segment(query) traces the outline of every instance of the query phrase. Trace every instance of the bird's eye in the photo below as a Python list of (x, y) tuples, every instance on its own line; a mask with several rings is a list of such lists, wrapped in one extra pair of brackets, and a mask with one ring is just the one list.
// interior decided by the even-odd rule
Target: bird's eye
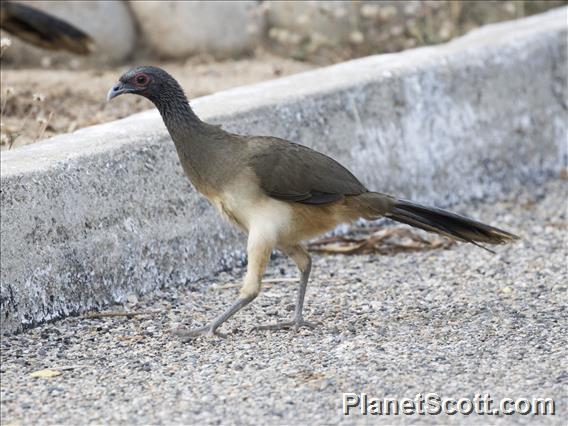
[(141, 85), (146, 84), (147, 80), (147, 77), (143, 75), (141, 75), (136, 77), (136, 82)]

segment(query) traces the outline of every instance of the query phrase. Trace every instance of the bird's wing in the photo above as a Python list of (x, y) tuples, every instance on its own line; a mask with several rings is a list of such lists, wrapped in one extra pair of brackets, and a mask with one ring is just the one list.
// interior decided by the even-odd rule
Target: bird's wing
[(261, 188), (271, 197), (278, 199), (309, 204), (327, 204), (338, 200), (347, 195), (357, 195), (368, 191), (351, 172), (333, 159), (307, 147), (278, 138), (268, 137), (254, 137), (249, 140), (249, 144), (252, 154), (248, 163), (259, 179)]
[(94, 42), (88, 35), (67, 22), (36, 9), (23, 4), (2, 1), (0, 8), (0, 27), (4, 30), (18, 37), (27, 42), (46, 49), (55, 50), (66, 50), (81, 55), (85, 55), (91, 52), (94, 47)]

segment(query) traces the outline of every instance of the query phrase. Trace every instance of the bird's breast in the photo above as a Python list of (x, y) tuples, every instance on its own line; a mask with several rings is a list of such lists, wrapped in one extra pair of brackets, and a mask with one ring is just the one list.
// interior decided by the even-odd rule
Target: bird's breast
[(212, 202), (223, 216), (247, 232), (255, 231), (276, 242), (285, 234), (289, 232), (292, 221), (292, 211), (289, 204), (269, 197), (262, 191), (253, 177), (244, 174), (230, 183), (216, 196), (211, 198)]

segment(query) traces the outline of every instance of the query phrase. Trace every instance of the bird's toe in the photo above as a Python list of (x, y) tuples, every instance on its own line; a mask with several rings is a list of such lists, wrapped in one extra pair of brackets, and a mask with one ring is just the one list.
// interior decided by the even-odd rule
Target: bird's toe
[(226, 334), (218, 332), (212, 326), (208, 325), (203, 327), (194, 329), (190, 329), (186, 327), (182, 326), (178, 327), (171, 332), (183, 342), (187, 342), (201, 336), (205, 336), (209, 337), (218, 336), (216, 337), (226, 338)]
[(296, 321), (294, 324), (294, 328), (297, 332), (300, 328), (307, 328), (312, 329), (316, 328), (316, 323), (308, 322), (309, 321), (299, 320), (301, 321)]

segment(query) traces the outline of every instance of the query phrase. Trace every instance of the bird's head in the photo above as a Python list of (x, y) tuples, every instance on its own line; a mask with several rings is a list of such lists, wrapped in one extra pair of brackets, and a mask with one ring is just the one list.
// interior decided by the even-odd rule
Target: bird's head
[(115, 85), (108, 91), (107, 98), (108, 101), (120, 95), (129, 93), (143, 96), (155, 103), (162, 96), (172, 90), (181, 90), (175, 80), (163, 69), (151, 66), (141, 66), (130, 70), (123, 74)]
[(180, 122), (185, 123), (190, 122), (195, 123), (200, 121), (197, 116), (193, 113), (186, 96), (183, 90), (177, 81), (169, 74), (161, 68), (150, 66), (142, 66), (130, 70), (122, 75), (119, 80), (109, 91), (107, 95), (108, 101), (120, 95), (129, 93), (139, 95), (148, 99), (157, 107), (167, 126), (175, 126), (179, 127)]

